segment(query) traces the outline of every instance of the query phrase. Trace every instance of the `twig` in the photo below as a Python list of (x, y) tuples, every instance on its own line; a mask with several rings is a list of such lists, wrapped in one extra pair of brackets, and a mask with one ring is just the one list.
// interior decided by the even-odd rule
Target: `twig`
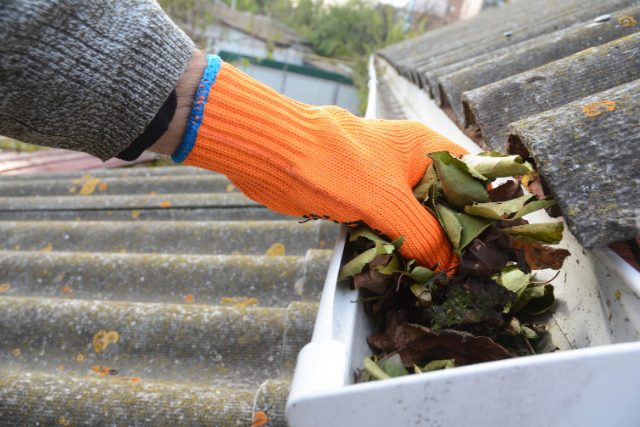
[(360, 300), (350, 301), (352, 303), (365, 302), (369, 301), (380, 300), (386, 298), (386, 295), (382, 295), (384, 296), (377, 296), (359, 299)]
[(402, 273), (399, 277), (397, 284), (396, 292), (398, 292), (399, 291), (401, 279), (406, 273)]
[(384, 357), (378, 362), (378, 366), (379, 366), (389, 357), (400, 352), (406, 348), (408, 344), (406, 345), (401, 347), (401, 348), (394, 351), (388, 354)]
[(532, 281), (528, 282), (531, 284), (542, 285), (549, 283), (555, 279), (556, 278), (557, 278), (560, 273), (560, 271), (558, 271), (555, 276), (551, 279), (547, 281), (543, 282), (538, 282)]
[(448, 270), (444, 271), (443, 271), (439, 273), (426, 283), (424, 285), (425, 289), (426, 288), (432, 283), (440, 278), (444, 276), (449, 272), (453, 270), (458, 267), (455, 267)]
[(532, 355), (536, 355), (536, 353), (530, 343), (527, 337), (523, 335), (523, 337), (527, 346), (529, 350)]

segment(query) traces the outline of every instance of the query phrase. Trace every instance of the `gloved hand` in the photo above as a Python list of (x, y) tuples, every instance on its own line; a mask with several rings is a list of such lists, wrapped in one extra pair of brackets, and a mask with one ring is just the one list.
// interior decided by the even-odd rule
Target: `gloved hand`
[(404, 235), (405, 239), (400, 251), (403, 256), (429, 268), (440, 262), (442, 270), (457, 266), (457, 260), (439, 223), (414, 197), (412, 189), (421, 179), (431, 161), (425, 154), (446, 149), (456, 156), (468, 154), (466, 150), (417, 122), (362, 119), (338, 107), (314, 107), (288, 99), (215, 57), (210, 57), (183, 143), (172, 158), (176, 161), (225, 174), (245, 195), (275, 211), (292, 216), (330, 220), (354, 227), (365, 223), (377, 233), (394, 240)]

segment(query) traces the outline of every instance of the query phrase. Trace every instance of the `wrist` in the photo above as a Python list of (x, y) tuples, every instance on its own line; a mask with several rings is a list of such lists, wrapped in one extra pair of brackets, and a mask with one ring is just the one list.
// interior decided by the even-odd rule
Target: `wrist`
[(167, 131), (149, 148), (149, 151), (161, 154), (168, 155), (174, 154), (180, 145), (185, 134), (197, 91), (207, 65), (206, 54), (195, 48), (182, 76), (175, 88), (177, 97), (177, 106), (173, 118), (169, 124)]

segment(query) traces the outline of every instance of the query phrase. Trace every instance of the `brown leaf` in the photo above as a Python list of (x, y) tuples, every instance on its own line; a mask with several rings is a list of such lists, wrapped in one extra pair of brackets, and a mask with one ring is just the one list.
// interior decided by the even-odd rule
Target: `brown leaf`
[(378, 255), (363, 269), (362, 273), (353, 277), (353, 287), (357, 289), (362, 287), (368, 289), (376, 294), (381, 295), (385, 293), (393, 281), (393, 274), (382, 274), (378, 272), (376, 267), (381, 266), (387, 266), (392, 259), (392, 255)]
[(459, 262), (458, 274), (489, 275), (496, 273), (506, 266), (509, 259), (507, 252), (487, 245), (479, 239), (476, 238), (463, 253), (462, 256), (458, 256)]
[(519, 181), (515, 181), (509, 180), (501, 185), (488, 191), (489, 197), (491, 202), (501, 202), (524, 196), (524, 194)]
[(526, 262), (532, 270), (539, 270), (551, 268), (558, 271), (562, 266), (566, 257), (570, 256), (570, 252), (565, 249), (559, 249), (537, 244), (524, 243), (514, 241), (511, 247), (518, 249), (523, 250), (525, 254)]
[[(392, 334), (388, 334), (384, 339), (378, 337), (385, 334), (369, 336), (368, 342), (372, 347), (389, 352), (405, 347), (400, 353), (403, 364), (408, 368), (428, 360), (455, 359), (456, 366), (461, 366), (496, 360), (508, 359), (513, 357), (507, 350), (487, 337), (477, 337), (469, 333), (447, 329), (434, 331), (426, 327), (405, 323), (394, 329)], [(379, 347), (378, 344), (384, 344), (384, 348)]]

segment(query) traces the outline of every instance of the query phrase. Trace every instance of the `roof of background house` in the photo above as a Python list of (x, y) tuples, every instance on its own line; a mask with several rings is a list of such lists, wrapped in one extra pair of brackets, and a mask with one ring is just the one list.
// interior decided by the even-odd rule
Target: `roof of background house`
[(488, 10), (473, 19), (456, 23), (385, 48), (377, 53), (401, 74), (429, 93), (459, 126), (485, 149), (521, 154), (535, 162), (542, 178), (545, 191), (555, 197), (571, 232), (586, 248), (634, 238), (640, 234), (640, 79), (640, 0), (527, 0)]
[(318, 220), (299, 225), (297, 219), (277, 214), (243, 196), (225, 176), (190, 167), (118, 169), (26, 175), (0, 176), (0, 411), (3, 425), (99, 425), (138, 426), (251, 425), (255, 412), (264, 412), (270, 426), (285, 426), (284, 408), (298, 351), (309, 341), (328, 264), (338, 226)]
[(212, 4), (211, 14), (217, 22), (245, 33), (265, 41), (270, 41), (279, 46), (285, 46), (298, 45), (301, 49), (311, 52), (311, 43), (305, 39), (294, 30), (266, 16), (253, 14), (248, 12), (237, 10), (230, 7), (221, 1), (217, 0)]

